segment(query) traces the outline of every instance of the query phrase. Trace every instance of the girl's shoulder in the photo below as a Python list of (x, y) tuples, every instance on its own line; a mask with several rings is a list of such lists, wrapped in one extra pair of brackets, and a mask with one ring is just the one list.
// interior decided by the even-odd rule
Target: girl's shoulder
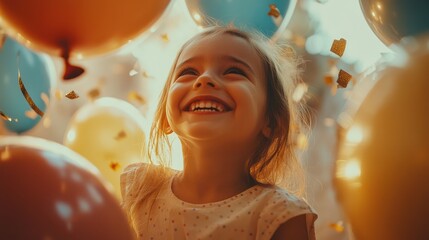
[(309, 205), (305, 199), (297, 196), (284, 189), (274, 186), (263, 186), (259, 196), (261, 203), (263, 206), (260, 213), (259, 227), (266, 230), (269, 235), (273, 234), (280, 225), (295, 217), (302, 215), (306, 215), (307, 226), (310, 234), (314, 234), (314, 223), (317, 218), (317, 214), (313, 208)]
[(132, 195), (134, 190), (138, 190), (140, 185), (144, 182), (150, 183), (151, 182), (160, 182), (166, 180), (173, 172), (173, 170), (163, 166), (142, 162), (133, 163), (126, 166), (122, 172), (120, 176), (120, 180), (121, 192), (123, 198), (127, 195)]

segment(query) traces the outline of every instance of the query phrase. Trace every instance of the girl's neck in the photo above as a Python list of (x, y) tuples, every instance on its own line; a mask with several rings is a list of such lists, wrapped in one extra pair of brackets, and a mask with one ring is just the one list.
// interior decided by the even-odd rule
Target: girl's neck
[(196, 203), (216, 202), (233, 196), (242, 192), (255, 184), (246, 170), (245, 166), (246, 160), (250, 157), (248, 149), (244, 149), (237, 146), (226, 146), (220, 149), (211, 147), (201, 148), (201, 146), (191, 148), (183, 146), (184, 160), (184, 171), (176, 177), (173, 183), (173, 192), (181, 199), (187, 202)]

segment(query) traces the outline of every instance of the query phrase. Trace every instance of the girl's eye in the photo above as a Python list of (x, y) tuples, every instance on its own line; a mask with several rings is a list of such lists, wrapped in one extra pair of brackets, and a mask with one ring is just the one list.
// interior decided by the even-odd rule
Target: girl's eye
[(245, 72), (246, 71), (244, 71), (239, 68), (235, 67), (230, 67), (232, 68), (228, 68), (225, 72), (225, 74), (236, 74), (244, 76), (247, 76)]
[(196, 75), (194, 76), (198, 75), (198, 71), (192, 68), (187, 68), (183, 70), (182, 70), (178, 76), (191, 75)]

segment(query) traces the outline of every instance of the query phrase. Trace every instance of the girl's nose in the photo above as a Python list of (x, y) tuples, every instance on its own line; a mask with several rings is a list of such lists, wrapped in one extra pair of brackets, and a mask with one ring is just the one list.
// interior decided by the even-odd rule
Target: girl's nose
[(218, 83), (213, 78), (213, 77), (208, 74), (203, 74), (198, 77), (194, 83), (193, 87), (195, 88), (206, 87), (218, 88)]

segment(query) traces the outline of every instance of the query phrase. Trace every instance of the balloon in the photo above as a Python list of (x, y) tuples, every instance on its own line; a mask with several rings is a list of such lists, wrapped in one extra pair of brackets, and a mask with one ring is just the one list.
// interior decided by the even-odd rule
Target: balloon
[(354, 115), (348, 117), (352, 120), (341, 135), (338, 147), (338, 156), (335, 166), (335, 174), (334, 179), (338, 198), (349, 220), (356, 239), (371, 240), (387, 239), (391, 240), (408, 239), (427, 239), (427, 217), (429, 213), (427, 205), (429, 201), (429, 139), (429, 83), (428, 79), (429, 73), (429, 36), (418, 40), (412, 39), (401, 47), (394, 59), (387, 63), (385, 67), (369, 76), (365, 84), (374, 84), (363, 99)]
[(96, 166), (107, 180), (112, 184), (117, 197), (121, 199), (120, 188), (120, 174), (125, 166), (131, 163), (143, 160), (143, 153), (145, 149), (145, 137), (144, 124), (147, 123), (139, 111), (127, 102), (119, 99), (105, 97), (83, 106), (74, 114), (67, 128), (64, 140), (64, 145), (70, 148), (83, 156)]
[(50, 0), (34, 1), (29, 0), (19, 1), (0, 0), (0, 15), (7, 28), (17, 39), (21, 39), (30, 47), (64, 58), (66, 67), (64, 79), (70, 79), (76, 77), (82, 73), (83, 69), (71, 66), (68, 61), (69, 57), (78, 56), (82, 57), (104, 53), (117, 49), (155, 25), (169, 5), (170, 0), (126, 0), (122, 1), (112, 0), (70, 0), (54, 1)]
[(372, 30), (382, 42), (388, 46), (393, 43), (398, 43), (404, 36), (416, 36), (429, 31), (429, 16), (428, 12), (429, 6), (429, 1), (411, 0), (406, 1), (400, 0), (360, 0), (360, 5), (366, 20)]
[(271, 1), (249, 0), (219, 0), (215, 1), (207, 0), (186, 0), (187, 7), (191, 15), (196, 23), (203, 26), (209, 26), (217, 23), (215, 21), (225, 25), (232, 23), (236, 26), (251, 29), (255, 29), (261, 32), (268, 37), (276, 37), (276, 33), (281, 33), (287, 26), (294, 10), (296, 4), (296, 0), (275, 0)]
[(0, 137), (0, 231), (2, 239), (80, 239), (84, 240), (101, 239), (134, 239), (125, 216), (119, 204), (112, 194), (107, 190), (96, 168), (80, 156), (62, 145), (39, 138), (29, 137)]
[(24, 87), (33, 101), (35, 106), (44, 113), (48, 106), (48, 102), (43, 101), (42, 94), (47, 101), (50, 98), (52, 83), (56, 81), (53, 73), (54, 69), (52, 61), (45, 56), (35, 53), (8, 37), (6, 37), (3, 45), (0, 49), (0, 111), (7, 116), (0, 119), (7, 129), (16, 133), (23, 133), (33, 128), (41, 120), (41, 116), (37, 114), (32, 108), (22, 92), (18, 80), (18, 69), (19, 69)]

